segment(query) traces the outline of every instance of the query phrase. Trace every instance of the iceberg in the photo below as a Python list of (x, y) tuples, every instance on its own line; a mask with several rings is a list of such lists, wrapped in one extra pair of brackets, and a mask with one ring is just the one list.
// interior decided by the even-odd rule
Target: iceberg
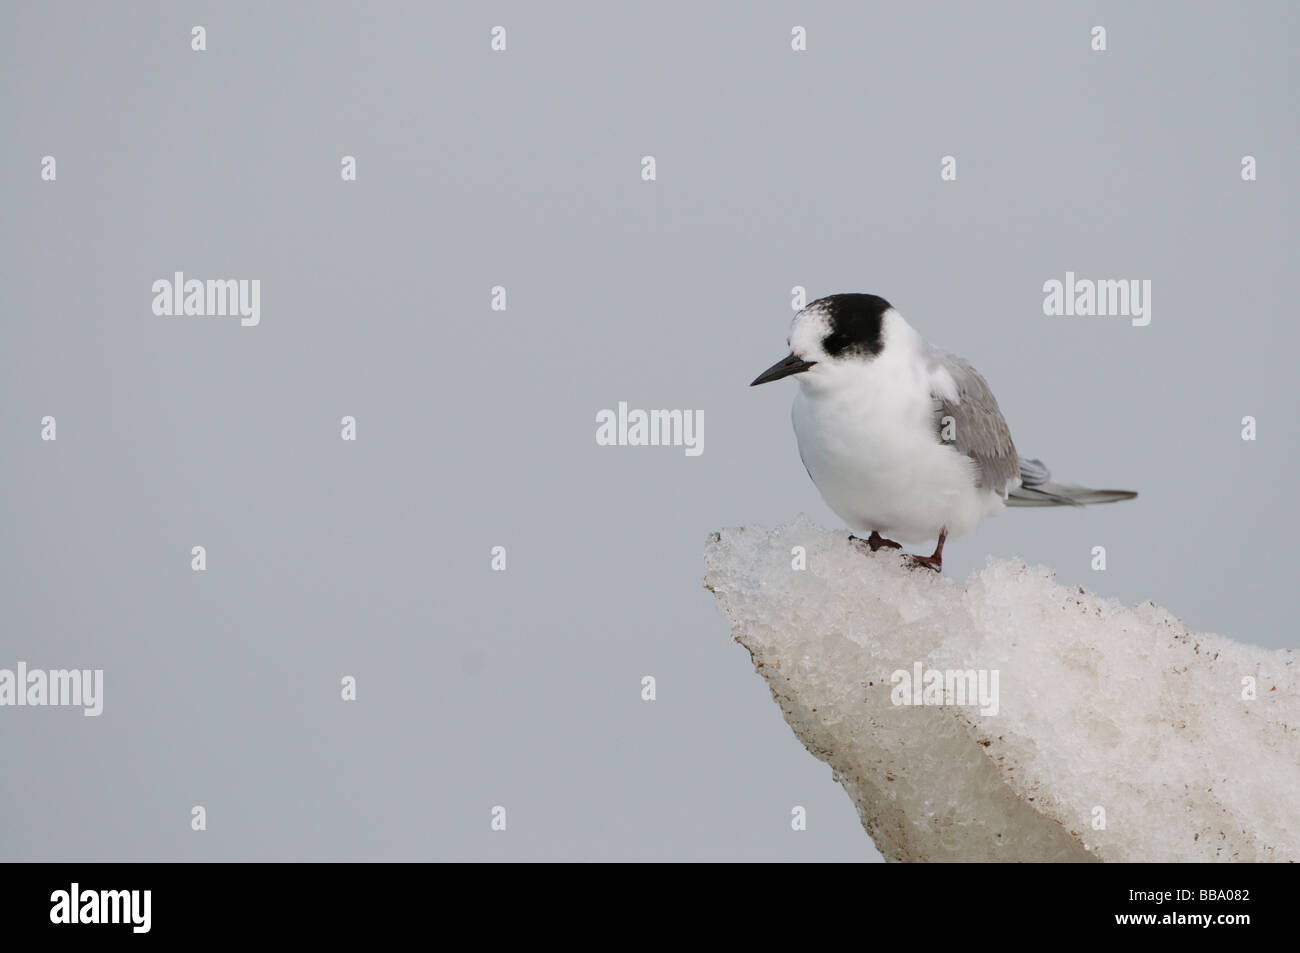
[(898, 552), (868, 553), (845, 533), (824, 531), (802, 517), (780, 529), (734, 528), (712, 534), (707, 541), (705, 587), (712, 591), (801, 744), (828, 766), (855, 804), (863, 826), (886, 860), (1047, 862), (1292, 861), (1300, 860), (1300, 672), (1294, 650), (1269, 650), (1190, 630), (1168, 611), (1151, 603), (1131, 607), (1054, 581), (1051, 570), (993, 556), (964, 583), (910, 566)]

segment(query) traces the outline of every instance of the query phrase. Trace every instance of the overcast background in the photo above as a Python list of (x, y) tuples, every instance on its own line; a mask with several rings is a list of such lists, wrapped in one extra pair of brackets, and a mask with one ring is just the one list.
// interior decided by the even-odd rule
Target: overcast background
[[(1154, 598), (1197, 628), (1270, 647), (1294, 646), (1296, 417), (1297, 7), (1280, 3), (968, 3), (14, 4), (1, 7), (0, 314), (0, 667), (104, 668), (105, 711), (0, 708), (0, 858), (11, 860), (672, 859), (879, 860), (845, 793), (795, 739), (701, 583), (705, 535), (722, 525), (783, 523), (799, 512), (839, 528), (800, 465), (788, 419), (793, 382), (749, 390), (748, 381), (786, 352), (791, 290), (883, 294), (932, 342), (968, 357), (991, 381), (1020, 449), (1070, 481), (1141, 490), (1137, 502), (1082, 511), (1012, 510), (945, 549), (945, 571), (961, 580), (990, 554), (1018, 555), (1127, 604)], [(151, 283), (180, 270), (189, 277), (261, 279), (262, 320), (153, 316)], [(595, 445), (595, 413), (618, 405), (703, 410), (705, 452)], [(1066, 274), (1152, 280), (1152, 320), (1044, 316), (1042, 284)], [(491, 286), (507, 287), (508, 311), (489, 310)], [(490, 571), (490, 547), (507, 547), (508, 571)], [(508, 808), (508, 831), (488, 829), (493, 805)], [(340, 181), (341, 156), (357, 157), (358, 181)], [(340, 701), (342, 676), (358, 678), (358, 701)], [(1258, 182), (1241, 181), (1242, 156), (1258, 158)], [(341, 416), (357, 417), (357, 442), (340, 440)], [(1242, 416), (1258, 417), (1258, 441), (1240, 439)], [(641, 156), (656, 156), (658, 181), (641, 181)], [(496, 24), (507, 27), (508, 52), (488, 49)], [(190, 570), (192, 546), (207, 547), (208, 571)], [(40, 181), (42, 156), (57, 158), (57, 182)], [(40, 440), (42, 416), (57, 417), (57, 442)], [(807, 831), (789, 829), (794, 804), (808, 808)], [(957, 181), (940, 181), (942, 156), (957, 157)], [(207, 808), (208, 830), (190, 830), (191, 806)], [(193, 25), (207, 28), (207, 52), (190, 51)], [(1109, 50), (1091, 51), (1092, 26), (1105, 25)], [(639, 698), (645, 674), (658, 678), (658, 701)], [(1107, 547), (1107, 572), (1089, 569), (1094, 545)], [(791, 51), (792, 26), (807, 28), (808, 51)]]

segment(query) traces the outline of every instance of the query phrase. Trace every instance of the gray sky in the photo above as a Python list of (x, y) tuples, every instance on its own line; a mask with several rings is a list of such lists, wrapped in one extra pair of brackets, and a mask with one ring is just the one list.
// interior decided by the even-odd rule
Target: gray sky
[[(1018, 555), (1127, 604), (1153, 598), (1199, 629), (1270, 647), (1293, 645), (1291, 533), (1297, 524), (1292, 268), (1297, 254), (1296, 7), (1284, 3), (1020, 4), (398, 4), (8, 4), (1, 12), (0, 468), (8, 512), (0, 555), (0, 666), (104, 669), (104, 712), (0, 708), (0, 857), (10, 860), (327, 859), (879, 859), (829, 770), (801, 749), (701, 584), (703, 539), (717, 526), (782, 523), (800, 512), (837, 527), (800, 465), (788, 419), (793, 382), (748, 390), (748, 381), (785, 353), (792, 289), (883, 294), (933, 343), (968, 357), (992, 384), (1019, 448), (1070, 481), (1140, 490), (1137, 502), (1083, 511), (1010, 511), (945, 549), (945, 571), (961, 579), (989, 554)], [(173, 275), (260, 280), (262, 321), (153, 315), (151, 284)], [(1152, 281), (1152, 321), (1043, 315), (1043, 283), (1066, 275)], [(703, 410), (705, 449), (596, 446), (595, 414), (618, 406)], [(790, 831), (791, 806), (808, 808), (808, 831)], [(489, 50), (495, 24), (507, 27), (507, 52)], [(1257, 157), (1258, 181), (1241, 180), (1242, 156)], [(489, 830), (494, 805), (508, 809), (507, 831)], [(340, 179), (342, 156), (357, 157), (357, 181)], [(357, 418), (357, 441), (340, 440), (342, 416)], [(357, 701), (340, 700), (342, 676), (357, 678)], [(642, 676), (657, 678), (657, 701), (640, 700)], [(957, 158), (957, 180), (940, 181), (942, 156)], [(793, 26), (807, 27), (807, 51), (790, 50)], [(192, 806), (207, 808), (207, 831), (191, 831)], [(1258, 418), (1258, 440), (1240, 439), (1244, 415)], [(1091, 50), (1092, 26), (1105, 25), (1108, 50)], [(491, 547), (507, 548), (507, 570), (491, 571)], [(44, 416), (57, 418), (57, 441), (39, 439)], [(206, 27), (206, 52), (190, 49), (193, 25)], [(1107, 548), (1107, 572), (1089, 569), (1096, 545)], [(507, 311), (489, 308), (495, 285), (507, 288)], [(194, 545), (206, 547), (207, 570), (190, 570)], [(655, 156), (657, 180), (641, 180), (642, 156)], [(57, 159), (57, 180), (40, 180), (45, 155)]]

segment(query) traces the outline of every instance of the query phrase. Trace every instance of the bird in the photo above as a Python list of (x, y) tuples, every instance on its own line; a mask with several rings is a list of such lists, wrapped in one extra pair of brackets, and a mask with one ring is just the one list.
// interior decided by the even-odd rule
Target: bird
[(1095, 489), (1053, 481), (1047, 467), (1038, 459), (1020, 459), (1006, 421), (987, 382), (966, 359), (931, 346), (886, 299), (873, 294), (847, 293), (818, 298), (796, 313), (787, 342), (791, 353), (761, 373), (750, 387), (794, 376), (799, 385), (792, 405), (792, 421), (801, 460), (825, 502), (855, 533), (849, 540), (874, 552), (936, 539), (932, 555), (910, 555), (913, 565), (941, 572), (945, 541), (971, 533), (982, 521), (1009, 506), (1078, 506), (1135, 499), (1135, 491)]

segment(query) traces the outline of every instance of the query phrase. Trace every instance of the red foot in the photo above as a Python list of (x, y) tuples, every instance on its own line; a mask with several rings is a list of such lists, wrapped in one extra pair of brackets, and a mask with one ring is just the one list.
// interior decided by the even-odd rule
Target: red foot
[(882, 548), (895, 549), (902, 549), (901, 544), (880, 536), (877, 531), (873, 531), (868, 539), (864, 540), (851, 534), (849, 538), (851, 542), (860, 543), (865, 542), (872, 553), (876, 552)]
[(910, 559), (914, 568), (926, 567), (936, 572), (941, 572), (943, 547), (946, 539), (946, 528), (943, 528), (939, 535), (935, 552), (929, 556), (910, 555)]
[(913, 568), (928, 568), (937, 572), (941, 572), (942, 561), (940, 556), (935, 555), (929, 556), (909, 555), (909, 559)]
[(877, 532), (873, 531), (867, 542), (872, 552), (877, 552), (880, 548), (897, 549), (902, 549), (901, 544), (880, 536)]

